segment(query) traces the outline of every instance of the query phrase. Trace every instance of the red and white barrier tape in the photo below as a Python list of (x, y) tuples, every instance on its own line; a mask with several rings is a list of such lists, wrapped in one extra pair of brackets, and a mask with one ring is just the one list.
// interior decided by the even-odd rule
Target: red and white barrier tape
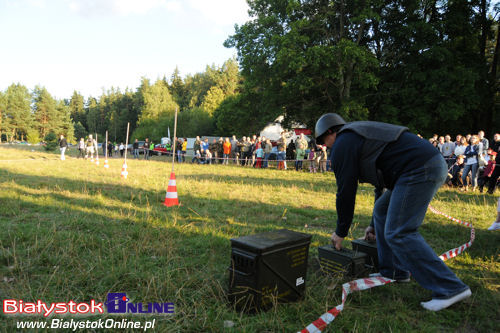
[(460, 254), (466, 249), (470, 247), (475, 239), (475, 230), (471, 223), (460, 220), (452, 217), (436, 209), (429, 205), (429, 210), (434, 213), (445, 217), (457, 223), (462, 224), (470, 228), (471, 228), (471, 234), (469, 242), (466, 243), (458, 247), (445, 252), (438, 257), (444, 261), (455, 257)]
[[(347, 297), (351, 292), (360, 291), (395, 282), (395, 280), (385, 278), (380, 276), (380, 277), (365, 278), (351, 281), (343, 284), (342, 287), (342, 303), (326, 312), (316, 320), (297, 333), (315, 333), (322, 332), (339, 314), (343, 309)], [(459, 220), (441, 212), (429, 205), (429, 210), (436, 214), (444, 216), (453, 221), (471, 228), (471, 237), (469, 242), (457, 248), (448, 251), (442, 254), (439, 258), (444, 261), (455, 257), (471, 246), (475, 238), (475, 231), (471, 223)]]
[(386, 278), (379, 276), (381, 277), (376, 277), (353, 280), (342, 285), (342, 303), (328, 311), (321, 316), (315, 321), (299, 332), (302, 333), (315, 333), (320, 332), (326, 328), (338, 315), (343, 309), (347, 297), (351, 292), (364, 290), (383, 285), (396, 281), (391, 279)]

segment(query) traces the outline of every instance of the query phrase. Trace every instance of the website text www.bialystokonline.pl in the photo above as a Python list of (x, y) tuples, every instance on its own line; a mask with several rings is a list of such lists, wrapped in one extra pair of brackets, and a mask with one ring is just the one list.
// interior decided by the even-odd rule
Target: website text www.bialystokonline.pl
[(90, 320), (60, 319), (55, 318), (48, 321), (37, 321), (33, 320), (17, 321), (17, 329), (62, 329), (75, 331), (83, 329), (136, 329), (146, 331), (155, 327), (156, 319), (148, 320), (143, 322), (134, 320), (120, 319), (120, 320), (111, 318), (107, 319)]

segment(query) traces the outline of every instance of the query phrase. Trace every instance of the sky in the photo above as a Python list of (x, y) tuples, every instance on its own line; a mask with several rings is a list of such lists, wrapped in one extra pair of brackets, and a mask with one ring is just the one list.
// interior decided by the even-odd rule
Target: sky
[(0, 30), (2, 34), (0, 41), (0, 92), (13, 83), (20, 83), (32, 90), (36, 85), (44, 86), (57, 99), (70, 98), (75, 90), (85, 97), (97, 97), (112, 87), (134, 90), (139, 86), (142, 76), (154, 80), (165, 77), (169, 78), (177, 66), (182, 77), (204, 71), (207, 65), (221, 66), (226, 60), (236, 56), (236, 50), (225, 48), (222, 43), (234, 32), (234, 24), (240, 25), (248, 21), (248, 6), (245, 0), (0, 0)]

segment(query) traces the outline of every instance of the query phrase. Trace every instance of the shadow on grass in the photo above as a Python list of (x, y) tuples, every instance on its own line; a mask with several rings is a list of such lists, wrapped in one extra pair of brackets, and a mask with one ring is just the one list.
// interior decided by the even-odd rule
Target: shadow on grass
[[(282, 171), (295, 173), (293, 179), (286, 179), (266, 177), (245, 176), (243, 177), (232, 176), (225, 174), (209, 174), (183, 175), (178, 178), (180, 179), (207, 180), (222, 183), (246, 184), (257, 185), (270, 185), (276, 187), (295, 187), (306, 190), (318, 192), (324, 192), (335, 193), (337, 189), (335, 178), (333, 173), (327, 173), (319, 175), (313, 180), (307, 179), (300, 179), (301, 173), (294, 171)], [(365, 192), (372, 194), (374, 188), (370, 185), (360, 184), (358, 188), (358, 193)]]
[[(0, 218), (3, 230), (0, 234), (0, 262), (3, 275), (16, 278), (12, 283), (0, 282), (3, 295), (29, 300), (41, 298), (45, 301), (67, 301), (69, 296), (79, 301), (104, 300), (108, 292), (125, 291), (137, 301), (174, 301), (179, 315), (174, 318), (163, 318), (163, 327), (176, 331), (221, 331), (221, 318), (235, 319), (228, 310), (225, 298), (230, 252), (229, 238), (263, 231), (286, 228), (304, 232), (304, 219), (325, 218), (314, 222), (317, 229), (333, 230), (333, 223), (325, 220), (335, 216), (335, 210), (291, 208), (286, 221), (281, 218), (284, 206), (225, 199), (217, 200), (196, 197), (195, 193), (182, 196), (183, 207), (165, 208), (162, 204), (164, 192), (141, 190), (127, 185), (80, 181), (57, 177), (41, 177), (0, 170), (3, 189), (13, 192), (12, 197), (2, 199)], [(251, 331), (253, 327), (280, 330), (282, 320), (289, 329), (300, 329), (297, 318), (306, 324), (312, 319), (311, 310), (319, 316), (332, 301), (324, 294), (325, 279), (319, 278), (308, 287), (317, 298), (307, 297), (306, 301), (263, 314), (257, 320), (247, 317), (240, 317), (244, 330)], [(459, 245), (452, 241), (469, 235), (467, 227), (436, 224), (436, 218), (426, 218), (429, 222), (422, 227), (423, 231), (437, 242), (442, 236), (455, 246)], [(488, 245), (469, 250), (473, 257), (496, 255), (494, 234), (479, 230), (477, 238)], [(484, 318), (487, 311), (471, 309), (473, 315), (466, 315), (473, 323), (484, 330), (493, 327)], [(57, 187), (91, 197), (94, 191), (115, 202), (108, 203), (96, 199), (76, 198), (57, 192)], [(377, 308), (378, 300), (370, 301), (370, 292), (351, 296), (353, 305), (367, 303)], [(33, 190), (47, 188), (53, 192), (42, 194), (47, 197), (47, 202), (32, 202)], [(353, 318), (367, 316), (366, 312), (359, 312), (352, 308), (342, 316)], [(329, 237), (314, 233), (312, 242), (327, 242)], [(495, 301), (494, 297), (485, 292), (481, 302)], [(333, 291), (327, 291), (326, 295), (339, 297), (340, 286)], [(391, 318), (404, 329), (408, 327), (403, 319)], [(255, 182), (266, 183), (271, 180), (253, 177)], [(418, 288), (409, 296), (414, 297), (422, 288)], [(408, 311), (420, 308), (416, 302)], [(382, 297), (389, 302), (395, 301), (390, 297)], [(369, 221), (369, 216), (361, 215), (362, 219)], [(10, 181), (16, 182), (17, 186), (9, 186)], [(445, 327), (457, 327), (455, 322)], [(382, 321), (389, 319), (381, 313)], [(282, 186), (278, 180), (274, 185)]]

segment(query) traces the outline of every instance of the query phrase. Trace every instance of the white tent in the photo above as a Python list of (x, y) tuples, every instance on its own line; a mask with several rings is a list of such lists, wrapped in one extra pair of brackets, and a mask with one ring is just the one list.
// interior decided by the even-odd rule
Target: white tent
[[(279, 116), (275, 121), (270, 123), (260, 132), (260, 136), (266, 137), (272, 141), (276, 141), (280, 139), (281, 133), (285, 132), (286, 137), (288, 142), (292, 140), (296, 141), (300, 134), (297, 134), (297, 132), (309, 132), (304, 124), (292, 124), (293, 130), (289, 130), (282, 127), (281, 123), (285, 117)], [(306, 135), (307, 140), (310, 140), (308, 136)]]

